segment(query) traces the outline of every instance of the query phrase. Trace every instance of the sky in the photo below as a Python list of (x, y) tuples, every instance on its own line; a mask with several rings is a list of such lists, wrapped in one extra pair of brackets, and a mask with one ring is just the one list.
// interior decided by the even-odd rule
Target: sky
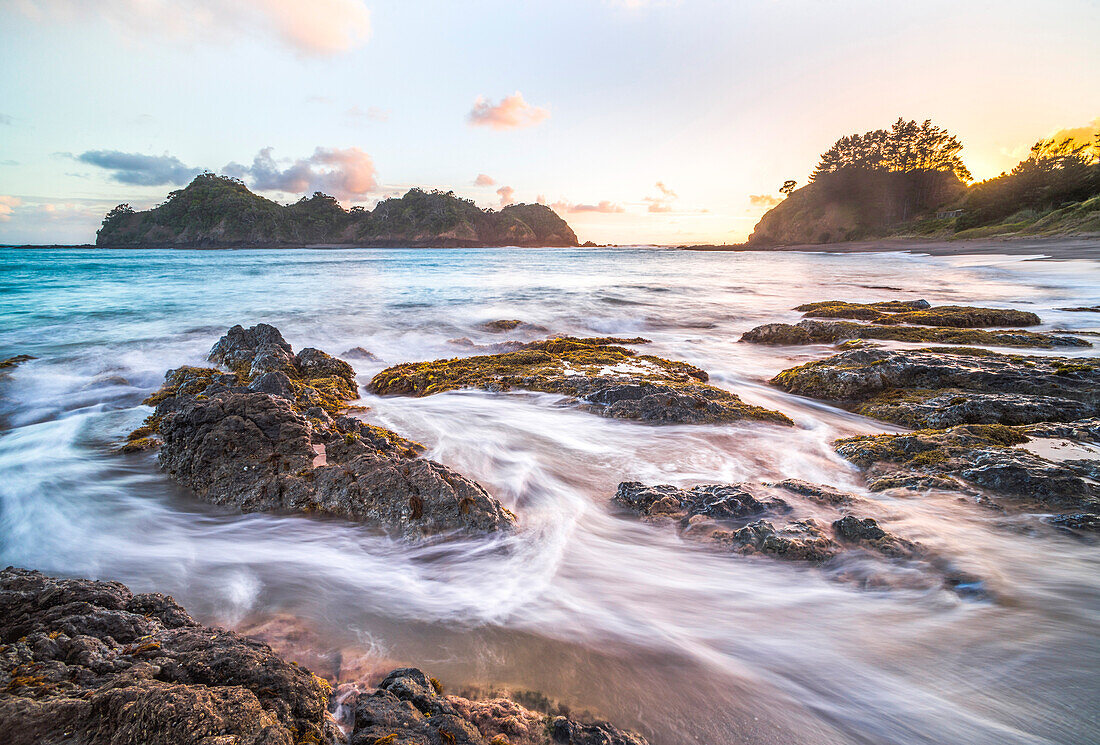
[(91, 243), (106, 211), (120, 202), (150, 208), (204, 169), (236, 176), (264, 195), (288, 203), (317, 189), (368, 208), (413, 186), (451, 190), (486, 207), (541, 200), (570, 222), (580, 239), (606, 243), (732, 243), (744, 241), (758, 218), (780, 198), (778, 187), (788, 178), (804, 184), (819, 155), (842, 135), (886, 127), (898, 118), (935, 121), (964, 142), (963, 159), (979, 181), (1011, 168), (1036, 140), (1065, 129), (1100, 127), (1100, 3), (1095, 0), (906, 0), (725, 0), (483, 0), (0, 0), (0, 243)]

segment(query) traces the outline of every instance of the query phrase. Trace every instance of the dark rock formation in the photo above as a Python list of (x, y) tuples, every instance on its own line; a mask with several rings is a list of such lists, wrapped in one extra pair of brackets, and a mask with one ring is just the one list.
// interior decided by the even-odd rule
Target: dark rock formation
[(1100, 360), (1093, 358), (1024, 357), (964, 348), (930, 348), (900, 351), (861, 349), (843, 352), (829, 358), (788, 369), (778, 374), (772, 382), (791, 393), (839, 402), (863, 415), (912, 427), (947, 427), (964, 423), (995, 424), (1021, 424), (1082, 419), (1100, 414)]
[(844, 321), (826, 321), (804, 320), (796, 324), (774, 323), (758, 326), (743, 334), (739, 341), (770, 345), (801, 345), (839, 342), (852, 339), (873, 339), (921, 343), (1040, 348), (1092, 346), (1088, 341), (1071, 336), (1031, 332), (1019, 329), (992, 331), (980, 329), (869, 324)]
[(227, 631), (201, 626), (170, 598), (159, 594), (134, 595), (120, 583), (57, 579), (10, 567), (0, 572), (0, 730), (8, 745), (110, 745), (117, 742), (150, 745), (200, 744), (285, 745), (306, 742), (335, 742), (338, 731), (326, 712), (330, 690), (328, 684), (301, 668), (279, 659), (266, 644)]
[(958, 488), (960, 481), (989, 492), (994, 498), (1007, 497), (1016, 505), (1073, 510), (1095, 514), (1100, 513), (1100, 490), (1093, 481), (1080, 475), (1071, 464), (1052, 461), (1016, 446), (1028, 442), (1027, 427), (1011, 427), (1000, 425), (964, 425), (943, 429), (920, 430), (909, 434), (860, 436), (838, 440), (835, 444), (838, 453), (867, 472), (869, 489), (878, 490), (900, 486), (931, 486), (935, 488)]
[(208, 368), (182, 368), (168, 372), (165, 386), (146, 401), (157, 408), (144, 426), (131, 435), (128, 449), (160, 446), (159, 462), (169, 476), (207, 501), (251, 511), (289, 510), (333, 515), (377, 525), (413, 538), (456, 529), (491, 531), (514, 528), (515, 517), (479, 485), (439, 463), (418, 457), (424, 447), (392, 432), (345, 415), (346, 402), (358, 396), (353, 369), (345, 362), (316, 349), (306, 348), (295, 354), (275, 328), (262, 323), (247, 330), (236, 325), (212, 348), (209, 359), (237, 371), (231, 374)]
[[(953, 570), (919, 544), (885, 531), (872, 517), (857, 517), (847, 511), (854, 504), (869, 505), (866, 501), (829, 487), (792, 479), (768, 485), (701, 485), (685, 488), (668, 485), (645, 485), (639, 482), (622, 482), (612, 501), (653, 522), (674, 524), (685, 538), (742, 555), (756, 555), (798, 562), (835, 565), (858, 554), (882, 560), (907, 562), (922, 569), (928, 581), (955, 589), (966, 586), (969, 592), (974, 588), (973, 579)], [(840, 579), (856, 579), (842, 575)]]
[(12, 369), (25, 362), (36, 359), (33, 355), (21, 354), (0, 361), (0, 371)]
[(155, 593), (134, 595), (122, 583), (49, 578), (40, 573), (10, 567), (0, 572), (0, 737), (6, 745), (294, 745), (305, 744), (414, 745), (551, 745), (646, 745), (645, 739), (604, 722), (587, 722), (535, 712), (505, 698), (473, 700), (442, 694), (442, 685), (416, 668), (394, 669), (376, 689), (357, 683), (343, 685), (334, 693), (329, 684), (298, 665), (283, 660), (265, 643), (233, 632), (199, 625), (170, 597)]
[(518, 350), (496, 354), (398, 365), (382, 370), (368, 384), (372, 393), (422, 396), (464, 387), (498, 391), (518, 389), (555, 393), (573, 397), (584, 407), (603, 416), (653, 422), (686, 423), (716, 423), (752, 419), (791, 425), (789, 418), (777, 412), (743, 403), (735, 394), (707, 384), (708, 373), (689, 364), (636, 353), (620, 345), (642, 343), (645, 339), (585, 338), (560, 337), (521, 345)]
[(148, 211), (136, 212), (125, 204), (110, 210), (97, 234), (98, 247), (187, 247), (298, 246), (314, 244), (391, 247), (558, 246), (578, 246), (576, 234), (550, 207), (538, 204), (515, 204), (497, 211), (480, 209), (472, 202), (450, 193), (412, 189), (402, 197), (383, 200), (371, 211), (357, 208), (347, 211), (333, 198), (319, 192), (292, 205), (283, 206), (252, 193), (241, 181), (212, 174), (201, 174), (186, 188), (171, 193), (164, 203)]

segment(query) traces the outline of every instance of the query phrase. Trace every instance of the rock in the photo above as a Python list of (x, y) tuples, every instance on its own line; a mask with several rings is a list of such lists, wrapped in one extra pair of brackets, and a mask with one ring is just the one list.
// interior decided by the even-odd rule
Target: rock
[(1054, 515), (1047, 521), (1052, 525), (1061, 529), (1072, 531), (1089, 531), (1091, 532), (1100, 531), (1100, 515), (1085, 513), (1076, 513), (1072, 514), (1066, 514)]
[(802, 311), (806, 317), (823, 318), (840, 318), (865, 320), (881, 324), (895, 324), (904, 323), (918, 325), (963, 328), (1001, 327), (1038, 325), (1042, 320), (1034, 313), (1009, 309), (998, 309), (962, 306), (931, 306), (925, 301), (893, 301), (865, 304), (831, 300), (800, 305), (794, 310)]
[(840, 402), (864, 415), (913, 427), (947, 427), (965, 423), (1017, 425), (1043, 421), (1071, 421), (1100, 414), (1100, 358), (1024, 357), (969, 349), (931, 348), (917, 350), (857, 349), (782, 371), (771, 381), (788, 392)]
[(832, 523), (835, 535), (840, 541), (857, 544), (891, 557), (908, 559), (919, 558), (923, 551), (918, 544), (891, 534), (882, 529), (874, 519), (869, 517), (861, 519), (852, 515), (848, 515)]
[(0, 573), (0, 724), (9, 745), (140, 743), (144, 745), (173, 745), (177, 743), (235, 743), (239, 745), (290, 745), (301, 742), (335, 743), (338, 731), (326, 711), (330, 687), (305, 670), (280, 659), (266, 644), (220, 629), (201, 626), (168, 596), (156, 594), (134, 595), (120, 583), (49, 578), (37, 572), (8, 567)]
[(771, 555), (781, 559), (821, 563), (839, 554), (840, 548), (811, 517), (810, 519), (789, 522), (777, 530), (769, 520), (759, 520), (749, 524), (732, 533), (724, 532), (718, 534), (717, 540), (728, 544), (731, 550), (748, 555), (759, 553)]
[(719, 519), (734, 519), (762, 513), (768, 508), (741, 485), (723, 485), (717, 484), (699, 485), (684, 489), (668, 485), (647, 486), (639, 482), (621, 482), (613, 501), (645, 516), (662, 514), (685, 519), (698, 515)]
[(0, 361), (0, 370), (10, 370), (27, 361), (38, 359), (31, 355), (23, 354), (19, 354)]
[(1088, 347), (1090, 343), (1077, 337), (1033, 332), (1017, 329), (992, 331), (977, 329), (868, 324), (843, 321), (826, 321), (804, 320), (797, 324), (773, 323), (756, 327), (742, 335), (739, 341), (770, 345), (802, 345), (818, 343), (833, 343), (857, 339), (869, 339), (924, 343), (1011, 347), (1051, 348), (1056, 347)]
[(824, 504), (833, 505), (847, 505), (859, 500), (850, 494), (840, 492), (831, 486), (814, 484), (798, 479), (785, 479), (772, 485)]
[[(412, 539), (457, 529), (484, 532), (514, 529), (516, 517), (474, 482), (443, 465), (420, 457), (424, 447), (384, 428), (367, 424), (345, 414), (346, 402), (357, 395), (353, 371), (347, 363), (316, 349), (303, 349), (296, 356), (275, 328), (261, 325), (247, 330), (235, 326), (210, 352), (215, 361), (229, 360), (239, 372), (231, 376), (209, 368), (179, 368), (168, 373), (165, 386), (146, 401), (157, 408), (144, 425), (133, 433), (125, 448), (133, 450), (160, 446), (159, 463), (169, 476), (207, 502), (232, 506), (245, 511), (296, 511), (335, 516), (371, 524)], [(291, 361), (283, 370), (261, 372), (250, 378), (258, 358), (274, 350)]]
[(1100, 306), (1080, 306), (1076, 307), (1065, 307), (1057, 308), (1055, 310), (1071, 312), (1085, 312), (1100, 313)]
[[(257, 375), (247, 387), (249, 391), (266, 393), (293, 400), (295, 393), (293, 386), (289, 377), (283, 371), (269, 371)], [(319, 407), (312, 407), (324, 413), (324, 410)]]
[(499, 319), (501, 320), (488, 321), (480, 325), (484, 329), (493, 332), (501, 332), (514, 330), (524, 322), (517, 319)]
[(957, 479), (999, 496), (1011, 497), (1017, 504), (1063, 508), (1068, 507), (1090, 513), (1100, 512), (1100, 488), (1065, 464), (1052, 461), (1015, 446), (1027, 441), (1026, 428), (1000, 425), (961, 425), (946, 429), (926, 429), (908, 434), (860, 436), (837, 440), (834, 444), (838, 453), (866, 471), (869, 480), (885, 478), (889, 486), (906, 485), (906, 479), (947, 479), (944, 483), (948, 485)]
[(379, 361), (378, 356), (360, 346), (356, 346), (342, 353), (341, 357), (372, 362)]
[(687, 363), (638, 354), (620, 345), (645, 342), (638, 339), (560, 337), (524, 345), (519, 350), (489, 355), (398, 365), (385, 369), (373, 378), (368, 388), (379, 396), (396, 394), (420, 396), (466, 387), (495, 391), (519, 389), (554, 393), (571, 397), (583, 408), (605, 416), (651, 422), (686, 423), (718, 423), (752, 419), (790, 425), (790, 419), (779, 412), (745, 404), (735, 394), (707, 384), (707, 373)]
[(567, 717), (550, 718), (506, 699), (475, 701), (455, 696), (444, 696), (438, 683), (416, 668), (402, 668), (391, 672), (373, 693), (357, 695), (353, 706), (354, 724), (348, 745), (364, 745), (410, 743), (421, 745), (455, 744), (484, 745), (548, 745), (552, 742), (574, 745), (646, 745), (646, 740), (638, 734), (623, 731), (605, 722), (583, 723)]
[[(262, 641), (225, 630), (198, 625), (171, 597), (153, 593), (136, 596), (120, 583), (51, 578), (35, 572), (10, 567), (0, 572), (0, 728), (6, 745), (110, 745), (118, 742), (145, 745), (299, 745), (303, 743), (364, 745), (414, 743), (421, 745), (502, 745), (550, 745), (552, 741), (583, 745), (646, 745), (646, 739), (603, 722), (583, 723), (571, 717), (552, 718), (504, 698), (480, 701), (444, 695), (440, 683), (416, 668), (393, 669), (376, 689), (354, 682), (333, 691), (329, 684), (298, 665), (284, 660)], [(343, 733), (329, 710), (340, 716)]]

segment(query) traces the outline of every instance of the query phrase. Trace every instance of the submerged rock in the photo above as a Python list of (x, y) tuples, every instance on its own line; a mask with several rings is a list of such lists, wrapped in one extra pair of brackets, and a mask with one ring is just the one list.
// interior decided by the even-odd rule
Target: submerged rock
[(859, 436), (837, 440), (834, 444), (838, 453), (864, 470), (868, 477), (868, 488), (874, 490), (914, 484), (939, 483), (950, 489), (960, 481), (1001, 496), (1011, 498), (1017, 504), (1072, 509), (1094, 514), (1100, 513), (1100, 488), (1090, 479), (1082, 477), (1070, 464), (1056, 462), (1015, 446), (1028, 442), (1027, 428), (998, 425), (963, 425), (944, 429), (926, 429), (907, 434)]
[(788, 392), (839, 402), (863, 415), (908, 426), (941, 428), (966, 423), (1013, 425), (1047, 421), (1072, 421), (1100, 414), (1100, 358), (1025, 357), (972, 349), (930, 348), (917, 350), (856, 349), (782, 371), (771, 381)]
[(685, 423), (717, 423), (751, 419), (791, 425), (790, 419), (778, 412), (746, 404), (735, 394), (707, 384), (708, 373), (689, 364), (636, 353), (620, 345), (645, 342), (638, 339), (560, 337), (522, 345), (518, 350), (496, 354), (398, 365), (383, 370), (370, 381), (369, 388), (373, 393), (422, 396), (460, 388), (478, 388), (495, 392), (518, 389), (562, 394), (576, 399), (579, 405), (604, 416), (652, 422)]
[[(872, 517), (860, 517), (847, 512), (851, 506), (865, 501), (829, 487), (792, 479), (768, 485), (733, 484), (729, 485), (712, 484), (682, 488), (670, 485), (647, 485), (637, 482), (622, 482), (612, 500), (650, 521), (675, 524), (683, 537), (742, 555), (756, 555), (812, 564), (828, 564), (835, 569), (858, 556), (875, 557), (881, 564), (882, 560), (899, 561), (921, 568), (926, 581), (954, 589), (965, 584), (973, 586), (973, 579), (951, 569), (920, 544), (888, 532)], [(770, 493), (762, 498), (756, 494), (763, 487), (777, 488), (783, 497)], [(857, 578), (866, 582), (869, 577), (864, 573)], [(840, 579), (858, 579), (841, 574)], [(880, 576), (875, 584), (884, 584)]]
[(31, 355), (25, 354), (19, 354), (0, 361), (0, 371), (8, 370), (12, 369), (25, 362), (33, 360), (38, 358)]
[(290, 510), (337, 516), (373, 524), (413, 538), (456, 529), (491, 531), (514, 528), (515, 517), (476, 483), (441, 464), (419, 457), (424, 447), (392, 432), (343, 414), (349, 400), (358, 396), (353, 370), (346, 362), (310, 347), (295, 354), (276, 329), (262, 324), (247, 330), (236, 326), (211, 349), (211, 360), (236, 369), (231, 375), (211, 368), (181, 368), (168, 372), (165, 386), (146, 401), (157, 407), (144, 426), (134, 432), (124, 449), (134, 450), (160, 446), (159, 463), (173, 480), (189, 488), (206, 501), (250, 511)]
[(47, 577), (37, 572), (10, 567), (0, 572), (0, 729), (6, 745), (107, 745), (117, 743), (148, 745), (275, 745), (398, 744), (539, 745), (646, 745), (646, 739), (603, 722), (587, 722), (533, 711), (503, 697), (481, 702), (443, 694), (440, 683), (414, 667), (392, 670), (376, 688), (358, 682), (336, 689), (301, 666), (284, 660), (262, 641), (230, 631), (200, 625), (170, 597), (155, 593), (134, 595), (121, 583)]
[(968, 328), (1024, 326), (1038, 325), (1041, 321), (1035, 313), (1010, 309), (1002, 309), (961, 306), (932, 306), (924, 300), (910, 301), (890, 301), (865, 304), (834, 300), (803, 304), (794, 308), (810, 318), (838, 318), (864, 320), (879, 324), (908, 324), (945, 327)]
[(257, 745), (291, 745), (304, 742), (335, 743), (338, 731), (326, 712), (330, 686), (309, 672), (279, 658), (267, 645), (229, 631), (200, 626), (170, 597), (154, 593), (134, 595), (120, 583), (49, 578), (37, 572), (10, 568), (0, 571), (0, 730), (9, 745), (140, 743), (147, 745), (186, 743)]
[(1032, 332), (1019, 329), (991, 331), (987, 330), (895, 325), (878, 325), (845, 321), (826, 321), (804, 320), (796, 324), (774, 323), (758, 326), (743, 334), (739, 341), (770, 345), (801, 345), (839, 342), (855, 339), (869, 339), (923, 343), (1042, 348), (1091, 346), (1090, 342), (1071, 336)]

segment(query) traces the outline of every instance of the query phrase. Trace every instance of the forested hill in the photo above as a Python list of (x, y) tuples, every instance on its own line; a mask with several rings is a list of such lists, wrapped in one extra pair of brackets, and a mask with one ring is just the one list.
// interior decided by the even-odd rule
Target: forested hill
[(320, 192), (291, 205), (281, 205), (251, 192), (241, 181), (205, 172), (182, 190), (172, 192), (164, 203), (148, 211), (136, 211), (124, 204), (110, 210), (97, 234), (97, 247), (159, 247), (196, 248), (298, 246), (315, 244), (382, 247), (573, 246), (579, 243), (571, 227), (550, 208), (539, 204), (516, 204), (497, 211), (480, 209), (471, 201), (457, 197), (454, 193), (412, 189), (403, 196), (382, 201), (372, 210), (356, 207), (346, 211), (335, 199)]
[(823, 155), (805, 187), (796, 190), (793, 180), (782, 185), (787, 197), (762, 217), (749, 239), (750, 245), (763, 246), (829, 243), (889, 236), (981, 237), (1017, 234), (1092, 234), (1100, 231), (1100, 143), (1041, 140), (1012, 172), (968, 186), (971, 177), (960, 157), (962, 145), (956, 137), (928, 122), (898, 120), (890, 130), (878, 130), (841, 138)]

